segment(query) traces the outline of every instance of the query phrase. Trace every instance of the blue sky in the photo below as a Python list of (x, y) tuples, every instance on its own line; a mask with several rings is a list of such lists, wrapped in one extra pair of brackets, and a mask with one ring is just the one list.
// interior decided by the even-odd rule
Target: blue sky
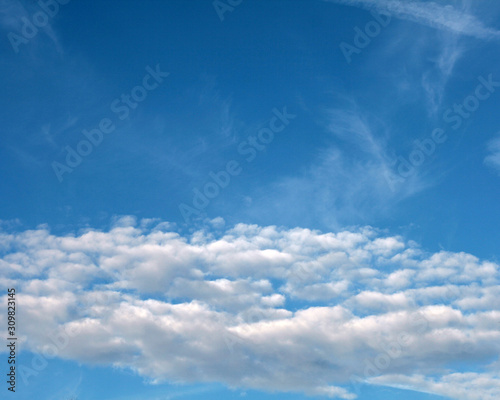
[(16, 397), (48, 399), (119, 399), (220, 398), (497, 399), (500, 385), (499, 353), (500, 333), (499, 238), (500, 128), (497, 117), (500, 106), (500, 6), (496, 1), (338, 0), (324, 1), (168, 0), (86, 2), (0, 0), (1, 102), (2, 141), (0, 147), (0, 287), (17, 289), (20, 338)]

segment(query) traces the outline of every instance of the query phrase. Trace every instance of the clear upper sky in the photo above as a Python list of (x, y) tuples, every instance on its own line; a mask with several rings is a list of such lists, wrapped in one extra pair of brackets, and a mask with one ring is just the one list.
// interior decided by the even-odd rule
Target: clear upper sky
[[(150, 0), (136, 1), (0, 0), (1, 143), (0, 148), (0, 287), (15, 287), (19, 294), (20, 341), (19, 363), (32, 369), (33, 356), (47, 350), (53, 336), (74, 325), (79, 331), (35, 374), (18, 378), (15, 398), (22, 399), (165, 399), (181, 397), (192, 399), (301, 399), (305, 396), (370, 399), (496, 399), (499, 395), (500, 305), (499, 268), (500, 184), (500, 4), (493, 0), (406, 1), (400, 0)], [(366, 373), (368, 363), (380, 363), (373, 376)]]

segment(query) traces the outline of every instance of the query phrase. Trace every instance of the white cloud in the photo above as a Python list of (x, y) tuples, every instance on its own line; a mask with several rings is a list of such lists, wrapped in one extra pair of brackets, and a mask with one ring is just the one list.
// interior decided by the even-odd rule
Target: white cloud
[(484, 161), (486, 165), (487, 165), (495, 169), (500, 173), (500, 136), (489, 141), (487, 146), (489, 154), (486, 156)]
[[(414, 170), (412, 174), (404, 178), (398, 174), (398, 162), (395, 156), (390, 156), (391, 152), (388, 143), (390, 129), (380, 123), (380, 118), (371, 113), (361, 110), (353, 100), (345, 99), (347, 106), (324, 111), (325, 131), (330, 134), (325, 145), (315, 156), (312, 162), (295, 175), (281, 178), (259, 189), (259, 199), (248, 211), (250, 218), (262, 218), (262, 214), (269, 213), (276, 219), (282, 218), (286, 221), (294, 220), (302, 223), (319, 222), (330, 229), (334, 229), (366, 220), (377, 215), (385, 215), (393, 211), (396, 204), (434, 184), (435, 178), (424, 178), (425, 172), (424, 168)], [(282, 207), (293, 199), (293, 207)], [(315, 201), (311, 202), (312, 195)]]
[[(24, 3), (11, 0), (3, 0), (0, 6), (0, 29), (10, 32), (23, 37), (21, 29), (24, 25), (23, 18), (28, 19), (33, 26), (38, 35), (40, 31), (50, 38), (59, 53), (62, 53), (62, 49), (59, 38), (52, 26), (52, 16), (48, 17), (47, 22), (44, 26), (40, 28), (33, 24), (34, 15), (45, 11), (39, 7), (38, 2), (28, 3)], [(30, 38), (30, 42), (36, 42), (39, 38)], [(24, 48), (25, 44), (20, 46), (19, 51)], [(61, 6), (60, 4), (58, 11), (61, 7)], [(29, 44), (34, 45), (33, 43), (29, 43)]]
[(381, 377), (373, 379), (373, 382), (383, 384), (390, 382), (389, 386), (414, 389), (418, 388), (419, 391), (433, 393), (455, 399), (474, 400), (497, 400), (500, 396), (499, 375), (490, 373), (486, 374), (468, 373), (455, 373), (436, 379), (429, 378), (419, 375), (409, 377), (400, 375)]
[[(499, 265), (462, 253), (441, 252), (431, 255), (400, 237), (385, 237), (372, 228), (334, 233), (324, 233), (299, 228), (289, 229), (240, 224), (219, 233), (203, 229), (188, 235), (173, 232), (172, 225), (122, 218), (108, 231), (87, 230), (75, 236), (52, 235), (46, 226), (18, 233), (0, 231), (2, 288), (13, 286), (17, 288), (21, 310), (19, 314), (24, 348), (44, 353), (54, 349), (53, 338), (61, 338), (64, 332), (71, 332), (69, 343), (58, 347), (57, 356), (82, 362), (130, 368), (154, 381), (189, 382), (221, 382), (232, 387), (301, 392), (312, 395), (351, 399), (356, 397), (352, 379), (391, 386), (399, 385), (465, 400), (495, 398), (499, 364), (494, 357), (500, 349)], [(471, 376), (476, 384), (467, 384), (465, 376)], [(459, 362), (461, 371), (452, 371)], [(5, 323), (5, 315), (0, 315), (0, 323)]]
[(456, 64), (461, 58), (465, 51), (465, 47), (459, 43), (457, 36), (453, 34), (446, 34), (436, 40), (432, 40), (432, 43), (436, 42), (439, 47), (439, 55), (433, 60), (435, 68), (430, 69), (422, 74), (421, 82), (426, 95), (430, 114), (436, 115), (440, 109), (445, 93), (446, 85), (451, 77)]
[(481, 21), (474, 16), (463, 11), (458, 10), (451, 5), (443, 5), (430, 1), (411, 1), (389, 0), (325, 0), (332, 2), (369, 9), (374, 9), (387, 12), (398, 18), (411, 21), (437, 29), (441, 29), (455, 33), (483, 39), (500, 38), (500, 33), (498, 30), (485, 26)]

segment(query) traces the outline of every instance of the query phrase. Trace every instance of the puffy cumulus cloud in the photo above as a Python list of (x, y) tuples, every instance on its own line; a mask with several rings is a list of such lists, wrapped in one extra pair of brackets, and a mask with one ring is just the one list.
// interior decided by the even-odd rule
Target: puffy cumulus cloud
[(301, 392), (315, 396), (354, 399), (363, 383), (405, 387), (465, 400), (498, 398), (500, 336), (499, 265), (469, 254), (444, 252), (430, 254), (400, 237), (383, 235), (370, 227), (335, 233), (240, 224), (226, 230), (203, 228), (190, 234), (181, 234), (170, 224), (159, 221), (139, 221), (129, 217), (118, 219), (108, 231), (88, 230), (64, 237), (52, 234), (46, 225), (30, 231), (0, 231), (0, 287), (17, 287), (19, 302), (19, 323), (23, 328), (21, 338), (25, 349), (74, 360), (132, 369), (153, 381), (188, 382), (221, 382), (232, 387)]

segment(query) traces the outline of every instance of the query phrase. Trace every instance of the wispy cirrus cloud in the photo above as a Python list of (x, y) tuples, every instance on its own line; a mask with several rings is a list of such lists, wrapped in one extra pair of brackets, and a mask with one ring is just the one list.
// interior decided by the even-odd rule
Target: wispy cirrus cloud
[(399, 375), (379, 377), (371, 380), (373, 383), (406, 389), (417, 390), (424, 392), (437, 394), (443, 396), (454, 399), (479, 400), (497, 400), (500, 396), (500, 386), (498, 385), (500, 378), (497, 373), (491, 373), (481, 374), (470, 372), (472, 373), (457, 373), (449, 374), (439, 378), (428, 378), (422, 375), (408, 376)]
[[(397, 203), (435, 184), (435, 178), (423, 178), (422, 174), (416, 173), (404, 179), (397, 174), (396, 161), (392, 151), (388, 144), (391, 132), (370, 113), (360, 107), (351, 99), (344, 99), (348, 104), (340, 107), (327, 109), (322, 114), (322, 127), (329, 136), (326, 145), (318, 150), (310, 164), (294, 175), (282, 177), (252, 194), (253, 204), (248, 207), (248, 214), (254, 219), (267, 212), (280, 218), (303, 222), (308, 217), (307, 223), (321, 221), (321, 225), (333, 229), (360, 223), (377, 215), (384, 215), (394, 208)], [(283, 204), (290, 202), (292, 198), (294, 207), (284, 208)]]
[(380, 10), (389, 13), (397, 18), (414, 22), (434, 28), (449, 31), (458, 34), (474, 37), (480, 39), (496, 39), (500, 38), (500, 31), (496, 29), (488, 27), (476, 17), (450, 5), (442, 5), (435, 2), (421, 1), (379, 0), (324, 0), (331, 2), (368, 9)]
[[(60, 39), (53, 27), (52, 19), (53, 15), (48, 16), (37, 2), (22, 2), (11, 0), (2, 0), (0, 3), (0, 28), (5, 31), (6, 35), (17, 34), (17, 39), (8, 38), (16, 53), (28, 46), (34, 46), (32, 42), (36, 42), (35, 38), (41, 30), (50, 38), (58, 53), (63, 53), (63, 50)], [(33, 15), (42, 13), (48, 17), (42, 28), (33, 24)], [(27, 39), (23, 36), (22, 29), (28, 23), (36, 33)], [(56, 10), (56, 16), (60, 8), (59, 3), (55, 2)], [(32, 50), (28, 52), (32, 55)]]
[(487, 145), (488, 151), (489, 154), (485, 157), (484, 161), (486, 165), (495, 169), (500, 173), (500, 134), (497, 137), (489, 141)]
[(447, 84), (452, 75), (456, 65), (462, 57), (465, 51), (465, 47), (459, 43), (457, 36), (447, 34), (439, 41), (440, 50), (439, 54), (434, 60), (434, 68), (428, 70), (422, 74), (421, 83), (426, 95), (429, 113), (433, 115), (437, 114), (442, 104)]

